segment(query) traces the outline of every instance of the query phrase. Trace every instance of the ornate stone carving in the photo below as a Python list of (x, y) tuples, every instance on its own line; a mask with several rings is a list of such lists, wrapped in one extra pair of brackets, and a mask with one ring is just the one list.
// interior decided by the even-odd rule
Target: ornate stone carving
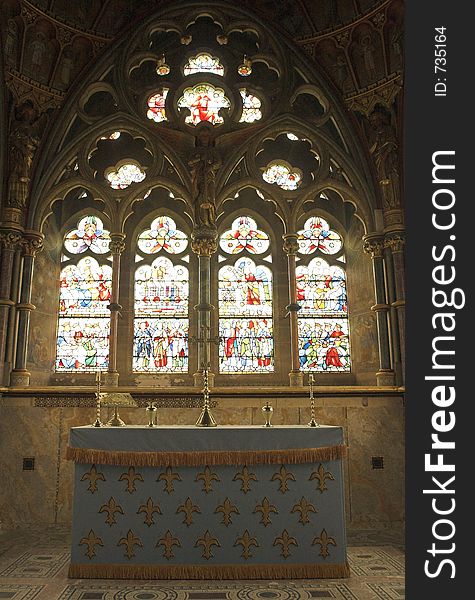
[(17, 232), (13, 231), (2, 231), (0, 234), (0, 247), (9, 250), (14, 251), (22, 239), (22, 235)]
[(203, 234), (203, 232), (196, 231), (191, 233), (191, 245), (192, 251), (196, 254), (200, 256), (205, 256), (209, 257), (217, 251), (218, 245), (217, 234), (213, 237), (208, 236)]
[(381, 107), (376, 107), (368, 118), (371, 126), (371, 141), (370, 152), (373, 158), (381, 191), (383, 203), (383, 207), (385, 210), (398, 208), (400, 204), (400, 184), (399, 161), (399, 146), (395, 131), (390, 121), (390, 113)]
[(392, 252), (403, 252), (405, 244), (405, 239), (402, 235), (398, 234), (392, 234), (386, 237), (384, 241), (384, 245), (386, 248), (390, 248)]
[(26, 234), (21, 243), (22, 244), (23, 252), (25, 256), (30, 256), (35, 257), (37, 253), (41, 252), (44, 247), (44, 236), (41, 234)]
[(364, 240), (363, 244), (363, 248), (364, 252), (370, 255), (372, 259), (376, 258), (380, 258), (383, 256), (384, 244), (382, 238), (378, 238), (376, 239), (368, 239)]
[(125, 239), (124, 241), (125, 235), (123, 234), (111, 234), (111, 240), (109, 246), (110, 250), (112, 254), (117, 254), (119, 255), (123, 253), (125, 249)]
[(7, 206), (23, 209), (27, 205), (31, 172), (34, 156), (40, 140), (40, 135), (45, 123), (45, 114), (39, 117), (31, 101), (27, 100), (16, 107), (14, 120), (12, 124), (8, 142), (9, 146), (9, 165)]
[(298, 242), (298, 238), (297, 234), (291, 234), (285, 234), (282, 236), (284, 241), (283, 245), (283, 249), (285, 253), (289, 256), (294, 256), (297, 254), (299, 247)]

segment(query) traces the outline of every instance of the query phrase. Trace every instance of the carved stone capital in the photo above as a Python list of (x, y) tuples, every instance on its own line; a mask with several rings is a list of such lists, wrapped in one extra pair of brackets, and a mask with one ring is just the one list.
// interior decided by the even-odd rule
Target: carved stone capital
[(385, 237), (384, 241), (384, 245), (386, 248), (390, 248), (391, 252), (395, 253), (396, 252), (403, 252), (405, 245), (405, 239), (403, 235), (397, 234), (392, 234)]
[(0, 231), (0, 246), (5, 249), (12, 251), (15, 251), (21, 242), (22, 238), (21, 234), (16, 231), (3, 230), (5, 231)]
[(292, 233), (282, 235), (284, 241), (283, 245), (283, 249), (287, 256), (295, 256), (297, 253), (299, 248), (298, 241), (298, 235), (293, 233)]
[(22, 245), (24, 255), (27, 256), (35, 257), (37, 253), (41, 252), (44, 247), (44, 235), (38, 232), (28, 231), (25, 233), (21, 243)]
[(217, 230), (209, 228), (200, 228), (194, 230), (191, 235), (191, 247), (193, 252), (199, 256), (205, 256), (209, 257), (217, 251), (218, 245), (218, 237)]
[(111, 239), (109, 246), (111, 253), (116, 255), (120, 255), (124, 252), (125, 248), (125, 234), (119, 234), (115, 233), (110, 235)]
[(363, 248), (364, 252), (370, 255), (372, 259), (381, 258), (383, 255), (384, 246), (383, 237), (378, 235), (379, 236), (365, 236), (363, 239)]

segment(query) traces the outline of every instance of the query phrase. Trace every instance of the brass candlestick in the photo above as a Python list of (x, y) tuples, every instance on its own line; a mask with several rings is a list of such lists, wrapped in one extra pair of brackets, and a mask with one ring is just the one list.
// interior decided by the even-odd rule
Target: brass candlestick
[(96, 393), (96, 419), (92, 426), (95, 427), (102, 427), (103, 424), (100, 419), (101, 403), (101, 373), (100, 371), (96, 373), (96, 382), (97, 386)]
[(149, 403), (147, 407), (146, 406), (146, 410), (148, 417), (148, 426), (150, 427), (154, 427), (157, 423), (156, 421), (157, 407), (155, 403), (151, 401), (149, 401)]
[(311, 419), (309, 423), (308, 424), (309, 427), (319, 427), (320, 425), (316, 422), (315, 417), (315, 403), (313, 386), (314, 384), (314, 377), (312, 373), (310, 373), (309, 376), (310, 398), (311, 415)]
[(209, 400), (210, 394), (208, 376), (208, 370), (209, 364), (203, 370), (204, 381), (203, 398), (203, 406), (201, 414), (197, 421), (195, 425), (199, 427), (216, 427), (217, 424), (211, 413), (210, 408), (210, 404)]
[(262, 411), (264, 415), (266, 420), (265, 425), (262, 426), (264, 427), (272, 427), (271, 422), (270, 423), (273, 413), (274, 409), (273, 408), (269, 403), (268, 401), (267, 401), (265, 406), (262, 407)]

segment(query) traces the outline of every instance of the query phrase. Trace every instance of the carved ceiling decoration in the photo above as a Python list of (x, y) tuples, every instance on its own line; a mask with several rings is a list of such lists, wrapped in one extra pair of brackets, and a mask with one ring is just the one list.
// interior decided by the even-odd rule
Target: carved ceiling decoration
[[(0, 7), (0, 20), (7, 84), (17, 102), (32, 98), (40, 110), (59, 106), (69, 90), (99, 54), (116, 38), (132, 24), (141, 22), (145, 16), (160, 8), (173, 5), (173, 0), (39, 0), (3, 0)], [(323, 68), (346, 99), (350, 108), (367, 113), (370, 105), (387, 97), (388, 86), (400, 85), (403, 55), (403, 0), (261, 0), (242, 0), (242, 4), (273, 25), (285, 36), (291, 38)]]

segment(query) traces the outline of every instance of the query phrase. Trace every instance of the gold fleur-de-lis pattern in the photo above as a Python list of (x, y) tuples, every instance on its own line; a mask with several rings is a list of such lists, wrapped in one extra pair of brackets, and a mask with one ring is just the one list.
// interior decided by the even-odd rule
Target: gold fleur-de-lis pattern
[(80, 481), (89, 481), (89, 485), (87, 490), (94, 494), (98, 489), (97, 481), (101, 481), (105, 482), (106, 481), (103, 473), (98, 471), (95, 465), (92, 465), (89, 471), (83, 474)]
[(142, 564), (169, 565), (192, 563), (198, 565), (259, 564), (342, 564), (346, 562), (341, 465), (335, 460), (312, 464), (204, 465), (200, 467), (171, 466), (160, 468), (142, 466), (78, 465), (75, 506), (81, 525), (73, 529), (72, 563), (137, 565)]
[(174, 481), (182, 481), (181, 477), (178, 472), (174, 472), (172, 468), (168, 466), (165, 471), (160, 473), (156, 481), (164, 481), (165, 483), (164, 491), (166, 491), (168, 495), (175, 491), (174, 485)]
[(304, 525), (310, 523), (309, 513), (315, 513), (318, 511), (313, 504), (309, 502), (306, 498), (302, 496), (299, 502), (294, 505), (291, 511), (293, 513), (297, 512), (301, 514), (300, 515), (299, 522)]
[(182, 522), (189, 526), (193, 523), (193, 513), (201, 513), (200, 507), (194, 504), (189, 496), (184, 503), (179, 506), (176, 511), (178, 515), (178, 513), (184, 513), (185, 516)]
[(251, 481), (258, 481), (255, 473), (251, 472), (245, 464), (240, 472), (239, 470), (233, 477), (233, 481), (241, 481), (241, 491), (246, 494), (251, 490)]
[(328, 471), (326, 471), (322, 463), (320, 463), (316, 471), (312, 472), (309, 478), (310, 481), (314, 480), (318, 481), (317, 489), (321, 494), (328, 489), (326, 484), (326, 480), (334, 481), (335, 479), (332, 473)]
[(144, 482), (142, 475), (140, 473), (136, 473), (135, 467), (131, 466), (127, 472), (121, 474), (119, 481), (126, 481), (127, 483), (126, 487), (126, 491), (131, 494), (137, 490), (135, 481)]
[(215, 510), (215, 514), (222, 513), (223, 515), (222, 523), (226, 526), (229, 526), (232, 522), (232, 513), (239, 514), (239, 511), (235, 504), (232, 503), (230, 499), (226, 497), (222, 504), (218, 505)]
[(279, 470), (279, 471), (273, 474), (271, 481), (279, 481), (279, 488), (278, 488), (280, 492), (285, 493), (289, 490), (288, 481), (295, 481), (295, 477), (292, 472), (289, 472), (285, 466), (286, 465), (282, 465)]
[(121, 506), (117, 504), (116, 500), (112, 497), (110, 497), (109, 501), (101, 506), (98, 513), (107, 513), (105, 521), (109, 526), (111, 526), (117, 523), (115, 513), (122, 515), (125, 514)]
[(260, 523), (267, 527), (267, 526), (271, 524), (271, 513), (279, 514), (276, 506), (270, 502), (268, 498), (264, 497), (261, 503), (257, 504), (253, 512), (256, 513), (260, 512), (262, 515)]
[(139, 537), (135, 535), (133, 531), (129, 529), (126, 536), (120, 539), (117, 544), (119, 546), (124, 546), (124, 554), (129, 560), (135, 556), (135, 546), (143, 548), (143, 545)]
[(155, 523), (153, 515), (156, 514), (160, 515), (162, 513), (158, 504), (154, 504), (153, 498), (149, 497), (146, 502), (139, 507), (137, 514), (143, 513), (145, 514), (144, 523), (149, 527)]
[(202, 491), (208, 494), (213, 489), (212, 485), (214, 480), (217, 482), (221, 480), (216, 473), (212, 472), (210, 468), (206, 466), (203, 472), (198, 473), (196, 476), (195, 481), (202, 481), (203, 483)]

